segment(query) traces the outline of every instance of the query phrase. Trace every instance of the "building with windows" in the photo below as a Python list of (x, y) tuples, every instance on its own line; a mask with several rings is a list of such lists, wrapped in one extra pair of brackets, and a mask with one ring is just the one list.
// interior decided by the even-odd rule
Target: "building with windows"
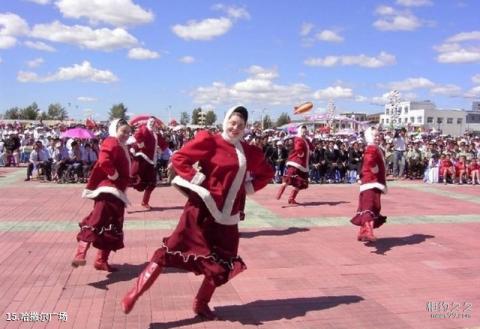
[(439, 131), (443, 134), (455, 136), (462, 136), (467, 129), (466, 118), (467, 120), (467, 112), (460, 109), (437, 109), (434, 103), (430, 101), (402, 101), (397, 104), (396, 110), (389, 104), (385, 104), (385, 113), (380, 116), (380, 124), (386, 127), (417, 127), (425, 131), (434, 130)]

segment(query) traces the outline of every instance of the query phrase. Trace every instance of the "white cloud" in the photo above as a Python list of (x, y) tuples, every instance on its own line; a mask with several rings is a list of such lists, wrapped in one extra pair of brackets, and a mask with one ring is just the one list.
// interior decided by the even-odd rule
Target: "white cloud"
[(382, 51), (377, 57), (370, 57), (363, 54), (359, 55), (330, 56), (322, 58), (312, 58), (305, 60), (304, 64), (311, 66), (316, 66), (331, 67), (340, 65), (341, 66), (348, 66), (357, 65), (362, 67), (373, 68), (377, 68), (382, 67), (388, 65), (392, 65), (396, 63), (396, 59), (395, 56)]
[(429, 89), (434, 87), (436, 83), (434, 83), (428, 79), (423, 77), (420, 77), (416, 78), (409, 78), (402, 81), (392, 82), (388, 84), (388, 88), (390, 89), (402, 91), (409, 91), (415, 89), (421, 88), (425, 88)]
[(477, 74), (472, 77), (472, 82), (475, 84), (480, 84), (480, 74)]
[(160, 56), (159, 52), (152, 51), (148, 49), (142, 48), (133, 48), (129, 50), (128, 54), (128, 58), (139, 60), (154, 59), (159, 58)]
[(7, 49), (15, 46), (17, 41), (15, 37), (9, 36), (1, 36), (0, 34), (0, 49)]
[(465, 49), (461, 49), (457, 51), (455, 51), (442, 53), (437, 56), (437, 61), (441, 63), (463, 63), (480, 62), (480, 49), (473, 49), (469, 50)]
[(70, 26), (65, 25), (57, 21), (49, 24), (43, 24), (35, 25), (32, 30), (31, 36), (37, 38), (48, 40), (54, 42), (59, 42), (77, 45), (79, 47), (97, 50), (108, 51), (123, 48), (129, 48), (136, 45), (138, 42), (136, 38), (131, 35), (125, 30), (121, 28), (110, 29), (106, 28), (97, 29), (93, 29), (87, 26), (82, 26), (78, 25)]
[(39, 41), (27, 41), (24, 43), (27, 47), (43, 51), (53, 52), (57, 51), (51, 46), (46, 44), (46, 43)]
[(117, 81), (118, 79), (111, 71), (105, 70), (100, 70), (93, 67), (91, 65), (88, 61), (84, 61), (80, 64), (75, 64), (71, 67), (61, 67), (53, 74), (42, 77), (38, 76), (35, 72), (31, 72), (19, 71), (17, 75), (17, 80), (21, 82), (48, 82), (72, 80), (78, 79), (84, 81), (90, 81), (104, 83), (109, 83)]
[(77, 99), (79, 102), (93, 102), (97, 101), (97, 99), (93, 97), (84, 96), (81, 96), (77, 97)]
[(55, 3), (65, 18), (87, 18), (89, 22), (95, 24), (99, 22), (107, 23), (116, 26), (128, 26), (148, 23), (154, 20), (154, 16), (153, 12), (144, 9), (130, 0), (104, 0), (100, 1), (96, 0), (84, 0), (80, 1), (76, 0), (60, 0)]
[(332, 99), (353, 98), (353, 92), (351, 88), (347, 88), (340, 86), (331, 86), (324, 89), (317, 90), (314, 94), (314, 98), (322, 100)]
[(329, 30), (324, 30), (316, 34), (316, 39), (321, 41), (332, 42), (337, 42), (337, 43), (345, 41), (344, 40), (344, 38), (337, 33), (333, 31)]
[(301, 27), (300, 34), (300, 35), (304, 37), (310, 34), (310, 33), (313, 29), (314, 28), (314, 24), (310, 23), (304, 22)]
[(401, 5), (409, 7), (413, 7), (428, 6), (433, 5), (433, 2), (430, 0), (396, 0), (397, 5)]
[(190, 64), (195, 62), (195, 58), (191, 56), (184, 56), (180, 58), (179, 57), (179, 61), (185, 64)]
[(29, 27), (26, 21), (18, 15), (9, 12), (7, 13), (0, 13), (0, 49), (5, 49), (10, 48), (16, 45), (17, 41), (16, 37), (24, 35), (29, 32)]
[(226, 13), (228, 17), (230, 17), (234, 19), (250, 19), (250, 15), (248, 11), (245, 8), (241, 7), (233, 6), (229, 6), (221, 4), (217, 4), (212, 7), (212, 9), (222, 11)]
[(480, 41), (480, 31), (472, 31), (468, 32), (462, 32), (454, 35), (446, 39), (444, 43), (438, 46), (433, 47), (439, 54), (436, 58), (438, 62), (443, 63), (465, 63), (480, 62), (480, 48), (473, 46), (469, 45), (468, 42), (473, 41)]
[(43, 58), (37, 58), (32, 60), (31, 60), (27, 62), (27, 65), (32, 68), (33, 68), (37, 67), (43, 63), (44, 63), (44, 62)]
[(446, 42), (448, 43), (452, 43), (468, 41), (476, 40), (480, 40), (480, 31), (473, 31), (469, 32), (462, 32), (452, 36), (452, 37), (447, 38)]
[(467, 98), (476, 98), (480, 97), (480, 85), (478, 86), (476, 86), (467, 91), (464, 96)]
[(375, 12), (378, 15), (382, 17), (374, 22), (373, 25), (376, 29), (383, 31), (413, 31), (422, 26), (423, 24), (420, 19), (419, 19), (409, 11), (399, 11), (391, 7), (382, 5), (378, 7)]
[(209, 86), (202, 86), (195, 89), (192, 93), (195, 103), (199, 104), (212, 106), (221, 104), (226, 105), (231, 105), (237, 103), (245, 103), (268, 105), (276, 105), (295, 104), (306, 99), (311, 98), (311, 90), (307, 85), (299, 83), (287, 85), (275, 84), (274, 79), (278, 78), (278, 73), (276, 69), (269, 69), (258, 66), (251, 66), (245, 71), (250, 74), (245, 80), (237, 82), (229, 86), (223, 82), (214, 82)]
[(445, 85), (437, 85), (430, 89), (430, 92), (434, 94), (443, 95), (453, 97), (460, 96), (462, 91), (460, 87), (452, 84), (447, 84)]
[(50, 0), (26, 0), (28, 1), (36, 3), (41, 5), (45, 5), (50, 3)]
[(199, 40), (206, 41), (222, 35), (226, 33), (230, 30), (233, 25), (232, 21), (228, 18), (208, 18), (198, 22), (194, 20), (189, 21), (184, 25), (177, 24), (172, 27), (172, 31), (178, 36), (183, 39), (188, 40)]

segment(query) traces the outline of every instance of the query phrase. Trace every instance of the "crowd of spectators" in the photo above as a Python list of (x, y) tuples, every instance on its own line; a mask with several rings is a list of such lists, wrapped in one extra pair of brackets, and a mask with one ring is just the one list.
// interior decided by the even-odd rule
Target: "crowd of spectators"
[[(406, 180), (422, 180), (427, 183), (480, 184), (479, 174), (480, 138), (471, 134), (458, 137), (445, 136), (440, 134), (408, 132), (404, 129), (382, 131), (380, 137), (388, 174), (391, 179)], [(85, 182), (91, 169), (98, 157), (99, 145), (107, 135), (107, 126), (99, 125), (92, 129), (95, 136), (93, 139), (81, 139), (61, 138), (62, 132), (69, 128), (60, 125), (48, 127), (44, 125), (0, 124), (0, 166), (27, 166), (26, 180), (31, 179), (34, 171), (46, 179), (61, 183), (68, 182)], [(348, 135), (322, 134), (311, 131), (309, 138), (315, 147), (310, 156), (310, 182), (322, 184), (341, 183), (355, 183), (360, 179), (359, 174), (365, 145), (361, 135)], [(265, 156), (275, 170), (274, 183), (280, 183), (285, 170), (285, 164), (292, 146), (294, 131), (254, 128), (250, 128), (245, 137), (246, 141), (263, 149)], [(170, 146), (164, 151), (158, 153), (157, 171), (161, 179), (166, 177), (168, 164), (172, 153), (193, 137), (197, 130), (189, 127), (163, 127), (162, 134)], [(215, 133), (218, 128), (209, 128)]]

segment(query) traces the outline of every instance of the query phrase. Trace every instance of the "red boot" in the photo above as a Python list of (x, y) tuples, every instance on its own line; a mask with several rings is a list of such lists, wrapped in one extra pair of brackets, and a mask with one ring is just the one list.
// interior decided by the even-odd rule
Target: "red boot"
[(150, 262), (147, 266), (139, 276), (135, 284), (131, 290), (124, 296), (121, 302), (121, 306), (124, 313), (127, 314), (132, 310), (137, 300), (145, 291), (149, 289), (161, 273), (162, 267), (154, 262)]
[(208, 304), (216, 288), (216, 286), (211, 283), (205, 277), (193, 303), (193, 311), (199, 316), (207, 320), (215, 320), (219, 317), (209, 308)]
[(365, 231), (364, 227), (362, 226), (360, 226), (359, 232), (357, 236), (357, 240), (360, 241), (364, 241)]
[(280, 199), (284, 192), (287, 186), (287, 184), (283, 183), (280, 187), (277, 193), (276, 198), (277, 200), (281, 200)]
[(373, 220), (365, 223), (363, 227), (364, 227), (364, 233), (362, 242), (363, 241), (372, 242), (376, 241), (376, 237), (374, 236), (373, 229)]
[(86, 263), (86, 253), (89, 247), (90, 247), (90, 243), (88, 242), (82, 241), (78, 241), (76, 252), (76, 253), (73, 260), (72, 260), (71, 264), (73, 267), (84, 266)]
[(294, 205), (298, 205), (299, 204), (295, 199), (299, 191), (298, 189), (293, 189), (291, 193), (288, 200), (288, 204)]
[(109, 250), (98, 250), (94, 266), (95, 269), (109, 272), (113, 272), (117, 271), (117, 269), (112, 267), (108, 264), (108, 258), (111, 251)]

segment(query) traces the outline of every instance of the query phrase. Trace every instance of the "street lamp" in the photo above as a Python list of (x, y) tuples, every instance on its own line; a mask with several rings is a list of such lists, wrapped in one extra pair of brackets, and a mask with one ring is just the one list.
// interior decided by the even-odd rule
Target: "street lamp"
[(264, 117), (264, 112), (268, 109), (264, 108), (263, 108), (261, 112), (261, 122), (262, 132), (264, 129), (264, 119), (263, 121)]

